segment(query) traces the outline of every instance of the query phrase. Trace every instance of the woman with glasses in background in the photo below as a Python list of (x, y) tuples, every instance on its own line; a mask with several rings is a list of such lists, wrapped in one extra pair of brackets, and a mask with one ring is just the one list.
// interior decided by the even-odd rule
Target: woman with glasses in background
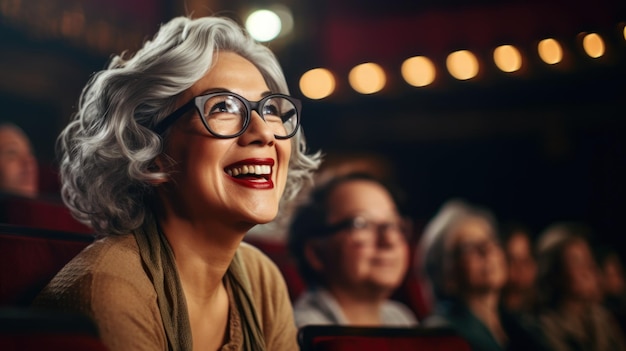
[(453, 200), (444, 204), (438, 213), (426, 226), (419, 243), (419, 253), (421, 268), (431, 285), (436, 301), (435, 312), (424, 321), (425, 326), (444, 326), (451, 327), (467, 340), (474, 351), (529, 350), (546, 350), (546, 344), (536, 325), (526, 325), (520, 320), (499, 308), (501, 291), (506, 281), (507, 268), (504, 251), (497, 239), (496, 222), (490, 212), (458, 200)]
[(363, 326), (415, 326), (418, 322), (410, 309), (401, 303), (389, 300), (391, 295), (402, 283), (408, 268), (409, 251), (407, 238), (409, 230), (399, 211), (390, 189), (374, 178), (365, 174), (354, 173), (334, 178), (318, 188), (311, 194), (309, 201), (296, 211), (289, 233), (288, 242), (291, 254), (296, 260), (301, 274), (309, 288), (294, 304), (296, 324), (300, 327), (309, 324), (331, 324)]
[(102, 339), (110, 350), (297, 350), (296, 330), (286, 286), (276, 266), (261, 251), (241, 242), (247, 231), (256, 225), (274, 220), (281, 202), (294, 196), (319, 163), (319, 155), (308, 155), (300, 127), (300, 102), (289, 95), (286, 82), (277, 60), (268, 48), (255, 42), (232, 20), (214, 17), (194, 19), (178, 17), (161, 26), (157, 35), (132, 57), (116, 56), (108, 68), (94, 75), (82, 93), (76, 115), (59, 137), (64, 200), (76, 217), (92, 227), (102, 237), (71, 261), (39, 295), (36, 305), (86, 313), (96, 322)]

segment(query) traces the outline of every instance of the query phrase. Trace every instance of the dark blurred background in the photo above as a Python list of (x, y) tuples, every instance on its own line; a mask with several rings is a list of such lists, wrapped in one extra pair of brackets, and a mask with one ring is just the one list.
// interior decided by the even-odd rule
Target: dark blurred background
[[(72, 114), (81, 89), (92, 73), (105, 67), (112, 53), (135, 50), (158, 29), (159, 24), (175, 16), (218, 14), (235, 18), (240, 24), (251, 9), (280, 3), (293, 12), (293, 32), (269, 43), (283, 65), (292, 93), (304, 100), (304, 126), (311, 150), (323, 150), (331, 166), (354, 159), (396, 182), (407, 192), (407, 210), (419, 225), (431, 218), (444, 201), (457, 196), (492, 209), (500, 221), (523, 221), (537, 234), (553, 221), (570, 220), (587, 222), (595, 231), (595, 239), (625, 251), (622, 238), (626, 208), (626, 74), (625, 1), (613, 0), (561, 1), (480, 0), (476, 1), (442, 0), (403, 1), (399, 0), (246, 0), (0, 0), (0, 101), (3, 119), (13, 121), (28, 132), (41, 163), (54, 165), (54, 140)], [(347, 83), (348, 70), (362, 62), (376, 62), (384, 68), (389, 81), (380, 93), (360, 96)], [(299, 79), (304, 72), (322, 66), (336, 73), (337, 91), (322, 100), (306, 99), (299, 90)], [(420, 89), (403, 82), (399, 68), (404, 59), (416, 55), (426, 55), (434, 61), (438, 73), (434, 83)], [(445, 56), (458, 49), (469, 49), (477, 55), (481, 70), (477, 77), (463, 82), (453, 78), (445, 71)], [(491, 57), (494, 48), (503, 43), (516, 45), (524, 55), (522, 69), (512, 75), (497, 70)], [(540, 60), (536, 50), (538, 41), (549, 36), (562, 42), (565, 57), (559, 65), (547, 65)], [(581, 33), (600, 33), (606, 45), (606, 55), (592, 60), (581, 48)]]

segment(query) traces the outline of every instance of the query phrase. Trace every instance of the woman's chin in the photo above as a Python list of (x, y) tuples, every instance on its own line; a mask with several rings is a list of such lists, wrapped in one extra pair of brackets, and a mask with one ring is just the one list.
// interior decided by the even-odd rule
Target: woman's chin
[(250, 214), (249, 221), (252, 225), (265, 224), (266, 224), (276, 219), (277, 214), (278, 210), (270, 210), (266, 211), (261, 211)]

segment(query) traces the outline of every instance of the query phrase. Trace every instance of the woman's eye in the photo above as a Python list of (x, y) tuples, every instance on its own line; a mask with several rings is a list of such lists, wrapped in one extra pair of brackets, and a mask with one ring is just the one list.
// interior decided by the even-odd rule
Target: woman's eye
[(279, 116), (279, 110), (278, 106), (267, 104), (269, 105), (265, 105), (263, 109), (263, 114), (266, 115)]
[(222, 101), (212, 104), (211, 106), (207, 111), (209, 116), (210, 115), (218, 113), (239, 113), (239, 109), (236, 103), (235, 103), (231, 101)]

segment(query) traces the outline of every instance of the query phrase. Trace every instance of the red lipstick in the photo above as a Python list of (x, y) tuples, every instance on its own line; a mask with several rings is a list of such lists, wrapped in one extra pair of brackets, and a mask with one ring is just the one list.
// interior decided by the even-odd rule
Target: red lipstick
[(249, 158), (234, 163), (224, 168), (224, 171), (230, 179), (239, 184), (246, 187), (256, 189), (273, 189), (274, 185), (272, 179), (274, 160), (270, 158)]

